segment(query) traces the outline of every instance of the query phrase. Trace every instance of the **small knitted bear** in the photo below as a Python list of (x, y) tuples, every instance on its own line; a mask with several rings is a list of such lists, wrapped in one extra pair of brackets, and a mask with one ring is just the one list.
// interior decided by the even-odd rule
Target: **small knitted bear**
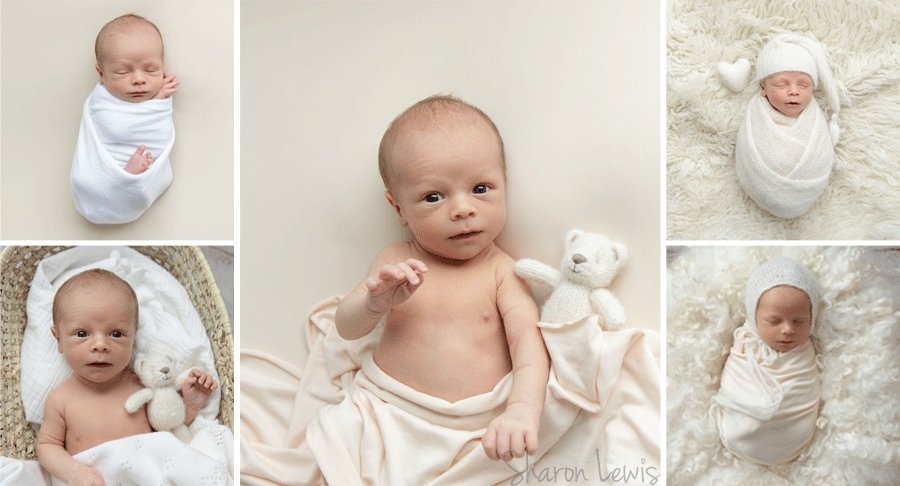
[(553, 292), (542, 307), (540, 321), (548, 323), (558, 323), (571, 322), (591, 314), (600, 314), (606, 328), (619, 328), (625, 323), (625, 313), (619, 301), (607, 288), (627, 260), (627, 250), (624, 245), (611, 241), (601, 234), (591, 234), (577, 229), (569, 231), (565, 240), (565, 253), (559, 270), (537, 261), (529, 259), (519, 260), (516, 264), (516, 273), (528, 282), (539, 282), (551, 288)]

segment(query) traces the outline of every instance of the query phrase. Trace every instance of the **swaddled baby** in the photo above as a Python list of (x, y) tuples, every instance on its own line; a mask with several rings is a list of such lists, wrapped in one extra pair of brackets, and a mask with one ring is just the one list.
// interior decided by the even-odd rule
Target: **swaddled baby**
[(812, 439), (818, 414), (820, 384), (815, 351), (809, 339), (817, 314), (819, 295), (815, 278), (809, 270), (795, 260), (779, 257), (764, 263), (750, 275), (744, 293), (747, 321), (734, 332), (734, 343), (722, 373), (719, 391), (715, 397), (712, 412), (717, 424), (721, 441), (735, 455), (745, 460), (766, 465), (788, 462), (796, 458)]
[(76, 209), (87, 219), (98, 224), (126, 223), (137, 219), (169, 186), (173, 176), (168, 156), (174, 143), (175, 133), (172, 118), (172, 95), (178, 90), (179, 82), (175, 76), (164, 72), (162, 38), (157, 27), (142, 17), (130, 14), (113, 19), (100, 30), (95, 43), (96, 67), (100, 80), (86, 100), (71, 175), (71, 180)]
[[(760, 96), (753, 96), (748, 105), (744, 121), (738, 131), (735, 154), (738, 179), (745, 192), (761, 207), (775, 216), (786, 219), (798, 217), (808, 211), (824, 191), (832, 170), (834, 155), (833, 147), (839, 138), (838, 116), (842, 89), (832, 76), (823, 46), (811, 38), (795, 34), (781, 34), (767, 43), (759, 54), (754, 81), (759, 84)], [(813, 96), (815, 88), (822, 88), (832, 114), (830, 121)]]

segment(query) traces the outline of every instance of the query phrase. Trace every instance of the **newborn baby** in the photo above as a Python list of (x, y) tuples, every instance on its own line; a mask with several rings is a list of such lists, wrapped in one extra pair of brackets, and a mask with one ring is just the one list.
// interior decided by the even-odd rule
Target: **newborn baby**
[(76, 209), (90, 221), (104, 224), (129, 222), (140, 216), (170, 184), (172, 177), (169, 155), (175, 136), (172, 118), (172, 95), (177, 92), (180, 83), (175, 76), (164, 71), (162, 38), (156, 26), (142, 17), (134, 15), (125, 15), (112, 20), (101, 29), (95, 41), (96, 69), (100, 80), (86, 101), (71, 176)]
[[(759, 54), (755, 79), (760, 89), (759, 96), (753, 96), (749, 102), (744, 122), (739, 128), (735, 152), (736, 166), (739, 182), (746, 192), (759, 206), (775, 216), (786, 219), (798, 217), (808, 211), (823, 192), (830, 176), (834, 159), (834, 146), (839, 138), (838, 115), (840, 110), (839, 85), (832, 77), (823, 46), (813, 39), (795, 34), (783, 34), (772, 39)], [(813, 96), (815, 88), (822, 88), (832, 113), (830, 122)]]
[[(45, 407), (44, 420), (38, 434), (36, 452), (41, 465), (53, 476), (65, 480), (68, 484), (101, 485), (105, 483), (97, 470), (76, 460), (71, 456), (108, 441), (152, 431), (144, 406), (135, 414), (126, 413), (124, 403), (129, 396), (144, 387), (130, 368), (138, 322), (138, 304), (134, 291), (128, 283), (109, 271), (94, 268), (74, 276), (60, 287), (54, 299), (52, 332), (57, 341), (59, 352), (63, 354), (74, 374), (50, 393)], [(194, 368), (181, 388), (185, 406), (185, 424), (191, 423), (217, 386), (212, 376)]]
[(502, 140), (493, 122), (478, 109), (452, 97), (431, 97), (412, 106), (394, 120), (383, 137), (379, 152), (380, 171), (387, 190), (386, 199), (396, 212), (401, 225), (410, 229), (413, 239), (388, 246), (375, 259), (365, 280), (339, 304), (335, 317), (336, 328), (343, 339), (357, 339), (369, 334), (384, 317), (384, 331), (374, 353), (375, 364), (394, 379), (427, 395), (454, 402), (489, 392), (512, 371), (512, 386), (505, 410), (489, 422), (481, 445), (490, 459), (510, 459), (537, 452), (537, 437), (549, 369), (547, 352), (537, 324), (538, 312), (525, 283), (514, 274), (514, 260), (494, 243), (506, 222), (506, 175)]
[(779, 257), (766, 262), (755, 270), (748, 280), (744, 293), (747, 321), (734, 332), (734, 343), (724, 368), (718, 393), (714, 398), (713, 410), (722, 443), (737, 456), (745, 460), (766, 465), (788, 462), (796, 458), (812, 439), (818, 414), (820, 387), (815, 351), (809, 339), (817, 316), (819, 295), (815, 278), (809, 270), (795, 260)]

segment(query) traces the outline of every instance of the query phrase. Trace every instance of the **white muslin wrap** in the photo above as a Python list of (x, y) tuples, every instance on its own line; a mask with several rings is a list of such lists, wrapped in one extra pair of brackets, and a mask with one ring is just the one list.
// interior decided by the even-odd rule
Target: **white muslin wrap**
[(829, 129), (829, 123), (824, 112), (814, 98), (796, 120), (786, 116), (774, 109), (763, 96), (754, 95), (749, 103), (744, 121), (739, 128), (735, 154), (737, 175), (741, 185), (747, 193), (759, 206), (775, 216), (786, 219), (798, 217), (810, 209), (823, 192), (831, 173), (834, 159), (833, 141)]
[[(172, 119), (173, 99), (151, 100), (138, 103), (131, 103), (114, 98), (102, 84), (97, 84), (85, 102), (81, 124), (71, 172), (71, 182), (75, 206), (79, 213), (91, 222), (99, 224), (118, 224), (133, 221), (140, 217), (168, 187), (173, 177), (169, 156), (175, 140), (175, 131)], [(124, 171), (125, 164), (141, 144), (153, 155), (153, 162), (144, 173), (135, 175)]]
[(779, 353), (764, 343), (755, 332), (746, 326), (741, 326), (735, 332), (735, 341), (722, 373), (719, 392), (714, 398), (713, 413), (719, 429), (720, 439), (729, 450), (742, 459), (766, 465), (781, 463), (794, 459), (812, 439), (818, 414), (820, 384), (814, 349), (810, 341), (784, 353)]

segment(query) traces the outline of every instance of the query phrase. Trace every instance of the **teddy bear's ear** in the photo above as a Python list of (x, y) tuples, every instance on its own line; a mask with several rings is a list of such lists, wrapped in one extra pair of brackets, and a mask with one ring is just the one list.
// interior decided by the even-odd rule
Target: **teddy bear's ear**
[(575, 242), (580, 236), (584, 234), (584, 232), (578, 229), (573, 229), (568, 232), (566, 238), (566, 245), (568, 246)]
[(615, 250), (617, 266), (621, 268), (626, 262), (628, 258), (628, 254), (627, 247), (620, 243), (613, 243), (614, 252)]

